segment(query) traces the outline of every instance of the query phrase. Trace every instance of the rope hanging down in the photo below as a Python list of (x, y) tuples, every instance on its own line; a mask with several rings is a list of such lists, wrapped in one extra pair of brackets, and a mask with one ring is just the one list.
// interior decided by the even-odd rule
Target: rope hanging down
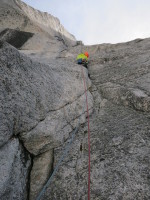
[(36, 200), (40, 200), (43, 195), (45, 192), (48, 186), (49, 186), (53, 179), (55, 175), (59, 168), (59, 167), (66, 156), (70, 148), (75, 136), (79, 129), (79, 125), (78, 125), (73, 132), (70, 140), (65, 149), (63, 154), (60, 159), (53, 172), (46, 184), (44, 186), (42, 190), (36, 199)]
[[(76, 127), (73, 131), (69, 142), (66, 147), (55, 168), (52, 174), (37, 197), (36, 200), (40, 200), (43, 195), (48, 187), (52, 181), (59, 168), (59, 167), (68, 153), (68, 152), (71, 147), (71, 145), (75, 137), (77, 132), (78, 132), (80, 125), (80, 121), (82, 114), (83, 112), (84, 114), (84, 109), (85, 105), (83, 105), (83, 109), (81, 114), (78, 120), (78, 122)], [(87, 90), (86, 85), (85, 78), (83, 70), (83, 69), (81, 66), (82, 70), (82, 74), (84, 85), (85, 92), (86, 98), (87, 111), (88, 121), (88, 137), (89, 153), (89, 165), (88, 182), (88, 200), (90, 200), (90, 135), (89, 118), (88, 102), (87, 97)]]
[(90, 200), (90, 129), (89, 116), (88, 101), (87, 95), (87, 91), (85, 79), (83, 69), (82, 67), (82, 73), (84, 86), (86, 98), (87, 113), (88, 123), (88, 154), (89, 158), (88, 169), (88, 200)]

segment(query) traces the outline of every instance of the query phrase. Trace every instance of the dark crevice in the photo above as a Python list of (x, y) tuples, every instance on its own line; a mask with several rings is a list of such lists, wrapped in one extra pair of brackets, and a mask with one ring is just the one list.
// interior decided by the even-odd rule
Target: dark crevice
[(58, 36), (56, 36), (54, 37), (58, 39), (57, 40), (61, 42), (67, 47), (69, 46), (65, 43), (65, 41), (62, 37)]
[(31, 180), (30, 182), (31, 178), (31, 173), (33, 166), (33, 157), (34, 156), (30, 155), (31, 159), (31, 165), (29, 169), (28, 179), (27, 184), (27, 200), (29, 200), (30, 192), (30, 186)]
[(100, 162), (104, 161), (106, 159), (104, 158), (100, 158)]
[(50, 177), (54, 171), (54, 148), (53, 150), (53, 154), (52, 163)]
[(4, 30), (0, 33), (0, 39), (3, 41), (7, 42), (16, 48), (19, 49), (32, 37), (33, 37), (34, 34), (29, 32), (25, 32), (14, 29), (8, 29), (8, 28)]
[(28, 170), (27, 186), (26, 184), (27, 189), (26, 187), (27, 193), (27, 200), (29, 200), (30, 190), (30, 182), (31, 176), (30, 178), (32, 168), (33, 166), (33, 160), (34, 156), (26, 149), (23, 143), (23, 141), (22, 141), (16, 136), (14, 136), (15, 139), (16, 137), (19, 141), (24, 151), (23, 151), (25, 156), (25, 160), (28, 160), (30, 156), (31, 164)]
[(80, 145), (80, 151), (82, 151), (82, 142)]
[(64, 49), (59, 52), (61, 53), (65, 51), (67, 51), (67, 49)]
[[(3, 41), (0, 40), (0, 50), (3, 46)], [(1, 38), (0, 37), (0, 39), (1, 39)]]
[[(49, 180), (50, 179), (54, 171), (54, 148), (52, 149), (53, 152), (52, 152), (52, 164), (49, 167), (51, 169), (49, 173), (49, 175), (42, 188), (43, 189), (45, 185)], [(39, 155), (43, 154), (43, 153), (37, 155), (37, 158)], [(40, 193), (37, 194), (37, 198)], [(45, 151), (48, 152), (49, 150), (48, 151)], [(45, 153), (45, 152), (44, 152)], [(36, 157), (36, 156), (35, 156)]]

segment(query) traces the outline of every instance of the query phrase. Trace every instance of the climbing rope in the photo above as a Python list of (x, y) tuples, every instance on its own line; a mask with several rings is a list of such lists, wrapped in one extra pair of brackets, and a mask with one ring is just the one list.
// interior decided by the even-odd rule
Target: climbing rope
[[(65, 148), (63, 153), (58, 162), (53, 172), (47, 182), (44, 186), (43, 188), (37, 197), (36, 200), (40, 200), (43, 195), (48, 187), (52, 181), (60, 166), (66, 156), (67, 156), (68, 152), (70, 149), (77, 132), (78, 132), (80, 125), (80, 121), (82, 114), (83, 112), (84, 114), (84, 109), (85, 105), (84, 103), (82, 112), (78, 120), (77, 126), (76, 127), (73, 131), (69, 142), (66, 146), (66, 148)], [(90, 200), (90, 135), (89, 118), (88, 102), (87, 95), (87, 90), (86, 85), (85, 78), (83, 70), (83, 67), (81, 67), (82, 69), (82, 76), (84, 85), (86, 100), (85, 100), (87, 107), (88, 124), (88, 137), (89, 153), (89, 165), (88, 182), (88, 200)]]
[(65, 149), (63, 154), (60, 159), (53, 172), (46, 184), (44, 186), (42, 190), (36, 199), (36, 200), (40, 200), (43, 195), (45, 192), (48, 186), (49, 186), (53, 179), (55, 175), (59, 168), (59, 167), (63, 161), (67, 154), (70, 148), (75, 136), (79, 129), (79, 123), (78, 125), (73, 132), (70, 140)]
[(90, 200), (90, 129), (89, 116), (88, 101), (87, 95), (87, 91), (85, 79), (83, 69), (82, 67), (82, 74), (84, 86), (86, 98), (87, 113), (88, 123), (88, 154), (89, 158), (88, 167), (88, 200)]

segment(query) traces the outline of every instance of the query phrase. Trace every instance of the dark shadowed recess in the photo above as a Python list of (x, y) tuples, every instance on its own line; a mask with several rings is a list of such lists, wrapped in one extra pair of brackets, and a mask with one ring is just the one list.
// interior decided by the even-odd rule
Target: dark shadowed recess
[(25, 32), (13, 29), (8, 29), (8, 28), (4, 30), (0, 33), (0, 40), (8, 42), (10, 44), (15, 47), (19, 49), (20, 48), (27, 42), (29, 38), (31, 38), (34, 34), (29, 32)]

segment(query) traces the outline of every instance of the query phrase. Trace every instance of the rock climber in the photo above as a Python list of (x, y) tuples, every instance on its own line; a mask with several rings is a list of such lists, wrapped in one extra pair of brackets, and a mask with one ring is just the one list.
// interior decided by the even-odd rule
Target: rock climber
[(83, 55), (83, 53), (78, 55), (76, 59), (78, 64), (81, 64), (87, 68), (88, 63), (89, 53), (87, 52), (86, 51)]

